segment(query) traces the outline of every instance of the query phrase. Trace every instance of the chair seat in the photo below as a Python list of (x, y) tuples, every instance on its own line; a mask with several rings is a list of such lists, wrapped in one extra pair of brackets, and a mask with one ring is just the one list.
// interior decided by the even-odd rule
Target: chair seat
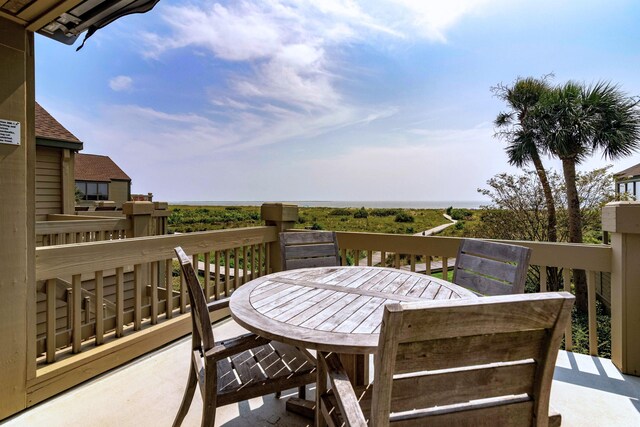
[[(272, 341), (267, 344), (261, 345), (224, 359), (217, 361), (217, 407), (231, 403), (315, 382), (315, 361), (310, 355), (295, 347), (279, 342)], [(227, 340), (216, 344), (228, 344), (233, 340)]]

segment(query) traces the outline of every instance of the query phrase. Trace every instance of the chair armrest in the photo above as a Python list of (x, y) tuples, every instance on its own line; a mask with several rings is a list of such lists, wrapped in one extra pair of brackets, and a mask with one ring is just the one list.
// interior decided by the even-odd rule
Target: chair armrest
[(226, 298), (221, 300), (217, 300), (207, 303), (207, 307), (209, 312), (210, 313), (219, 309), (226, 308), (229, 306), (229, 298)]
[(215, 360), (220, 360), (230, 356), (232, 356), (259, 346), (269, 344), (271, 340), (259, 336), (251, 333), (236, 337), (232, 339), (218, 342), (209, 350), (205, 353), (205, 357), (214, 359)]
[(329, 377), (333, 392), (342, 415), (347, 426), (367, 427), (367, 423), (354, 389), (344, 368), (337, 354), (335, 353), (329, 353), (318, 351), (318, 360), (323, 363)]

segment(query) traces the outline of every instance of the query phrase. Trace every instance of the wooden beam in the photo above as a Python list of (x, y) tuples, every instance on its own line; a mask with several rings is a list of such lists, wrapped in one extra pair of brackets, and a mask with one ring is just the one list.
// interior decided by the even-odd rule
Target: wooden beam
[(0, 96), (0, 119), (20, 123), (19, 145), (0, 144), (0, 180), (2, 187), (0, 194), (0, 270), (2, 274), (0, 281), (0, 365), (0, 420), (24, 408), (26, 399), (26, 380), (35, 373), (35, 316), (28, 316), (36, 302), (34, 253), (35, 243), (35, 143), (34, 118), (35, 112), (33, 35), (25, 31), (24, 27), (4, 17), (0, 17)]
[[(35, 32), (39, 30), (64, 13), (65, 13), (72, 9), (84, 0), (65, 0), (63, 1), (56, 1), (57, 4), (50, 9), (46, 10), (41, 7), (37, 10), (32, 11), (34, 15), (37, 13), (37, 16), (32, 16), (28, 21), (31, 23), (27, 26), (27, 30)], [(33, 4), (37, 4), (40, 2), (36, 2)]]

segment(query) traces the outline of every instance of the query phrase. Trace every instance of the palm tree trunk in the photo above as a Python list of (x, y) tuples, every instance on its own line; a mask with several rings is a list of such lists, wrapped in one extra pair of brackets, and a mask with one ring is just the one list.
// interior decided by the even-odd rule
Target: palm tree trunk
[(555, 205), (553, 195), (547, 176), (546, 171), (543, 165), (537, 150), (531, 153), (531, 158), (534, 165), (543, 190), (547, 212), (547, 236), (549, 242), (557, 242), (557, 223)]
[[(541, 184), (543, 191), (547, 213), (547, 238), (549, 242), (557, 242), (557, 218), (556, 214), (555, 203), (552, 192), (544, 166), (537, 150), (533, 150), (531, 154), (532, 163), (534, 164), (536, 172)], [(557, 267), (547, 267), (548, 290), (553, 291), (557, 291), (559, 287), (560, 276)]]
[[(564, 157), (562, 160), (563, 172), (565, 180), (568, 208), (569, 242), (576, 243), (582, 243), (582, 228), (580, 210), (580, 206), (576, 184), (576, 166), (574, 157)], [(576, 307), (579, 313), (588, 313), (588, 304), (586, 275), (584, 270), (574, 270), (574, 281), (576, 301)]]

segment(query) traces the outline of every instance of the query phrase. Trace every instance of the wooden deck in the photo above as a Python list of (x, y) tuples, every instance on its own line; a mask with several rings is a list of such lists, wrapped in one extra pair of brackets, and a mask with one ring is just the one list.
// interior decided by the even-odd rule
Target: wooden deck
[[(186, 379), (191, 337), (187, 337), (140, 358), (119, 369), (114, 370), (44, 402), (0, 423), (4, 427), (14, 427), (44, 425), (52, 427), (74, 425), (108, 426), (170, 426), (179, 405)], [(623, 427), (640, 426), (640, 378), (620, 374), (609, 359), (600, 358), (561, 351), (557, 360), (551, 396), (552, 405), (562, 414), (562, 427), (616, 426)], [(272, 395), (218, 408), (216, 425), (228, 427), (263, 426), (294, 427), (309, 425), (309, 421), (284, 410), (285, 397), (296, 392), (292, 390), (279, 399)], [(231, 320), (215, 326), (216, 337), (222, 339), (242, 333), (242, 329)], [(183, 426), (199, 425), (201, 401), (197, 395)], [(315, 389), (311, 386), (307, 397), (313, 398)]]

